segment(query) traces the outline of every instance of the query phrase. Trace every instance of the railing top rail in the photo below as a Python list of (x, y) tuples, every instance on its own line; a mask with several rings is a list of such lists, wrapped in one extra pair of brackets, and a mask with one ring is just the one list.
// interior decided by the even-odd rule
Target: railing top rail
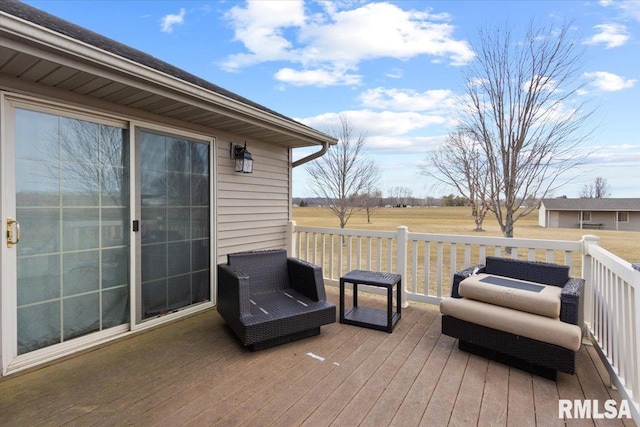
[(581, 251), (581, 246), (579, 241), (569, 241), (516, 238), (495, 237), (487, 236), (453, 235), (409, 232), (409, 240), (428, 241), (433, 241), (449, 243), (477, 244), (482, 245), (500, 246), (523, 247), (539, 249), (550, 249), (570, 251)]
[[(547, 249), (569, 251), (581, 251), (581, 243), (578, 241), (568, 241), (518, 238), (491, 237), (487, 236), (455, 235), (409, 232), (407, 239), (417, 241), (428, 241), (448, 243), (471, 244), (498, 246), (523, 247), (538, 249)], [(296, 225), (295, 231), (302, 232), (337, 235), (385, 238), (396, 238), (396, 231), (388, 231), (357, 229), (344, 229), (325, 227), (318, 227), (300, 226)]]
[(296, 226), (294, 231), (299, 232), (303, 232), (324, 234), (341, 235), (347, 236), (352, 235), (365, 237), (394, 238), (396, 237), (396, 231), (390, 231), (369, 230), (359, 229), (345, 229), (325, 227)]
[(640, 277), (640, 272), (634, 269), (631, 263), (615, 255), (603, 248), (597, 245), (588, 245), (587, 248), (588, 254), (594, 258), (598, 262), (605, 266), (609, 270), (626, 282), (633, 288), (637, 288), (640, 281), (637, 277)]

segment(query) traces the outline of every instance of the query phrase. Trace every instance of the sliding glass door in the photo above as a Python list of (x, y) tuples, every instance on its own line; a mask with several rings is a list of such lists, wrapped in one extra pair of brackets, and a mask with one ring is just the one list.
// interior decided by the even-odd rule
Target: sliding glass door
[(210, 290), (210, 146), (206, 143), (148, 131), (139, 131), (137, 135), (139, 175), (138, 180), (140, 228), (139, 241), (141, 265), (140, 314), (141, 320), (163, 315), (211, 299)]
[[(15, 239), (20, 226), (19, 241), (14, 247), (17, 266), (17, 354), (22, 354), (129, 322), (129, 200), (128, 135), (123, 127), (17, 108), (14, 112), (15, 194)], [(4, 159), (6, 167), (12, 159)]]
[(110, 338), (126, 332), (149, 320), (211, 301), (211, 205), (212, 142), (135, 128), (129, 122), (11, 97), (0, 95), (5, 138), (0, 147), (0, 210), (6, 235), (0, 248), (0, 323), (2, 370), (17, 358), (27, 364)]

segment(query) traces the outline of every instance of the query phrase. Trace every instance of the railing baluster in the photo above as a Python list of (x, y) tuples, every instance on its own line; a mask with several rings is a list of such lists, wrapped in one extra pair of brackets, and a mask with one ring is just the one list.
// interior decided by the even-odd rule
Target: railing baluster
[(553, 254), (553, 250), (549, 250), (549, 248), (546, 252), (546, 260), (544, 261), (552, 263), (554, 258)]
[(339, 238), (338, 247), (338, 276), (336, 277), (341, 277), (343, 272), (343, 249), (345, 236), (340, 234)]
[(393, 272), (392, 255), (393, 257), (393, 239), (388, 237), (387, 242), (387, 272)]
[(305, 236), (305, 259), (308, 260), (310, 259), (310, 237), (310, 233), (306, 233)]
[(330, 257), (329, 262), (330, 268), (329, 266), (330, 272), (330, 279), (334, 279), (334, 261), (335, 257), (334, 246), (334, 235), (330, 233)]
[(436, 266), (437, 270), (436, 275), (437, 273), (436, 281), (437, 279), (436, 286), (436, 293), (437, 297), (442, 297), (442, 277), (443, 273), (442, 269), (443, 253), (443, 242), (437, 242), (437, 259)]
[(417, 293), (418, 275), (418, 242), (414, 240), (412, 242), (412, 249), (413, 253), (412, 262), (412, 280), (411, 284), (413, 293)]
[(429, 296), (430, 292), (430, 242), (426, 241), (424, 247), (424, 273), (425, 277), (424, 282), (424, 294)]
[(471, 245), (469, 244), (465, 244), (464, 259), (464, 263), (465, 267), (470, 266), (471, 264)]
[(347, 266), (346, 270), (347, 272), (351, 270), (352, 270), (352, 236), (346, 236), (347, 240)]
[(321, 255), (321, 263), (323, 270), (326, 266), (326, 234), (322, 232), (321, 237), (322, 250)]
[(449, 282), (451, 283), (454, 275), (457, 270), (457, 247), (456, 243), (451, 243), (450, 246), (450, 255)]

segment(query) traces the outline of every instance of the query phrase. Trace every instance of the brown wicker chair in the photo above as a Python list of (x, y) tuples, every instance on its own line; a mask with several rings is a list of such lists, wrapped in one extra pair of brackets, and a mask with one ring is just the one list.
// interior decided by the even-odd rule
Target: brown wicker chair
[(321, 268), (294, 258), (288, 258), (285, 250), (268, 250), (228, 254), (228, 264), (218, 264), (217, 310), (245, 346), (254, 351), (320, 334), (320, 326), (336, 322), (336, 307), (327, 301)]
[[(488, 327), (443, 314), (442, 319), (442, 333), (459, 339), (459, 349), (492, 359), (555, 380), (558, 371), (574, 374), (579, 351), (575, 351), (542, 341)], [(452, 298), (461, 298), (458, 292), (460, 282), (474, 273), (484, 273), (561, 287), (560, 302), (560, 321), (582, 327), (583, 322), (582, 311), (582, 298), (584, 279), (569, 279), (569, 267), (548, 263), (523, 261), (496, 257), (486, 257), (486, 265), (472, 266), (455, 274), (451, 292)]]

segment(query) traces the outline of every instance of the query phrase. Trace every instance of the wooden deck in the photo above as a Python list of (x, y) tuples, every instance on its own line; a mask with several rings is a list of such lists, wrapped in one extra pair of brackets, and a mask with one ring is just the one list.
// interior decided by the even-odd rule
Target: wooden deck
[[(491, 425), (530, 426), (595, 425), (589, 420), (558, 420), (558, 399), (620, 399), (617, 392), (605, 386), (608, 378), (593, 348), (584, 347), (577, 376), (561, 374), (557, 383), (459, 351), (455, 339), (440, 334), (440, 318), (436, 307), (414, 303), (403, 311), (402, 318), (392, 334), (337, 323), (323, 327), (319, 336), (255, 353), (243, 350), (214, 309), (28, 373), (8, 377), (0, 381), (0, 426), (89, 425), (190, 425), (367, 426), (434, 426)], [(634, 425), (633, 420), (604, 420), (595, 420), (597, 425)], [(328, 288), (329, 298), (337, 304), (337, 289)], [(361, 304), (378, 303), (379, 299), (361, 297)]]

